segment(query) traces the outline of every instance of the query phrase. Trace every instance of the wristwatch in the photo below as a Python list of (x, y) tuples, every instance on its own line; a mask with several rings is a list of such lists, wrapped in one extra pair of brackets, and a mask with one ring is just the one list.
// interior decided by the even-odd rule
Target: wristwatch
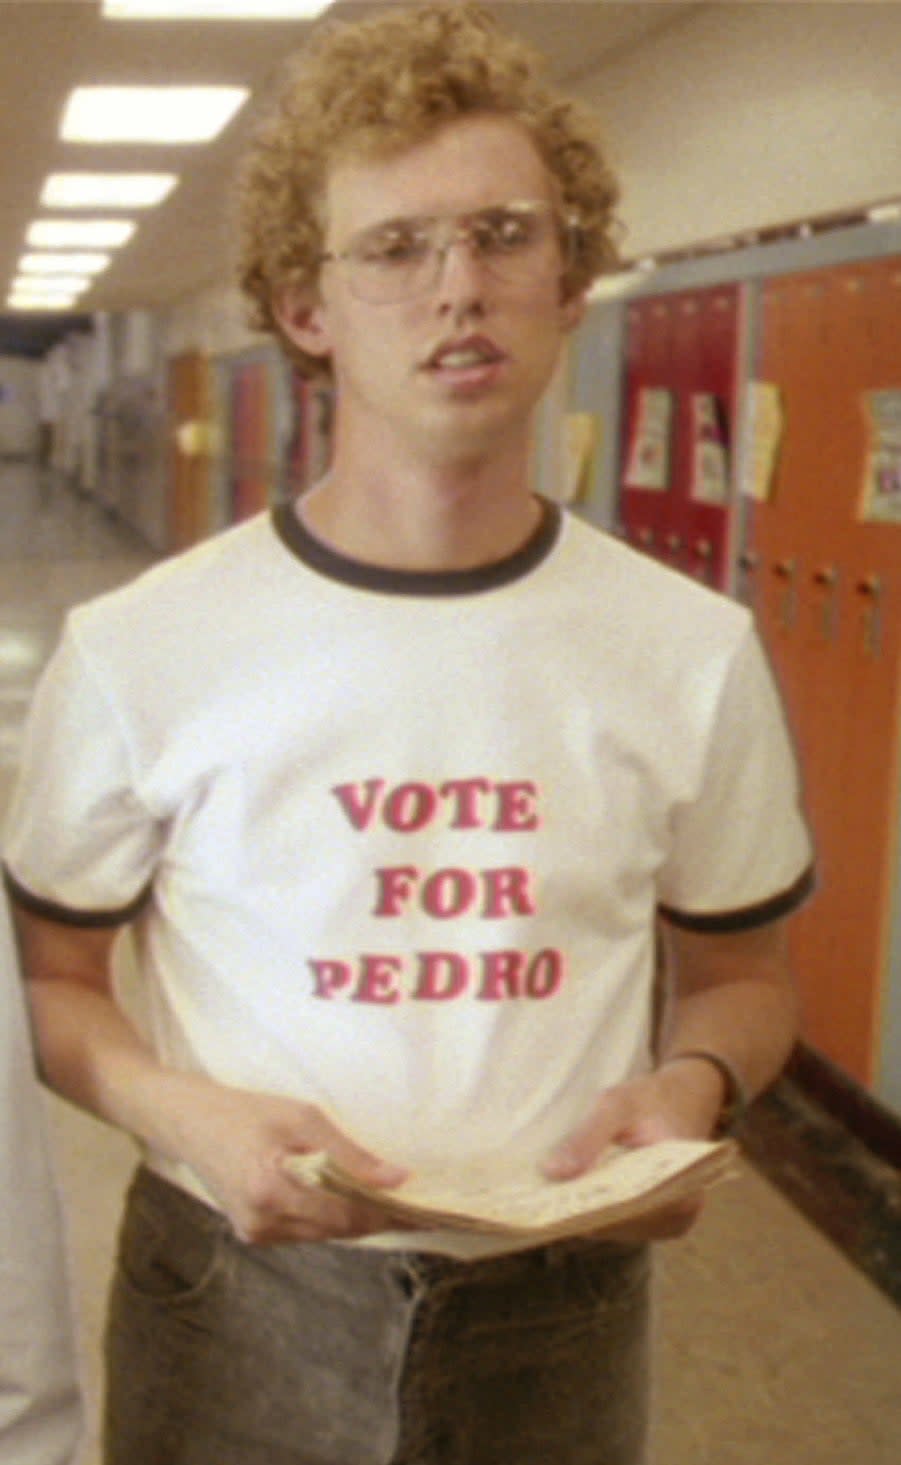
[(716, 1068), (723, 1082), (724, 1098), (713, 1134), (719, 1137), (729, 1134), (745, 1114), (749, 1106), (750, 1098), (748, 1091), (732, 1064), (718, 1053), (705, 1049), (691, 1049), (669, 1054), (664, 1060), (664, 1066), (677, 1061), (693, 1059), (706, 1061)]

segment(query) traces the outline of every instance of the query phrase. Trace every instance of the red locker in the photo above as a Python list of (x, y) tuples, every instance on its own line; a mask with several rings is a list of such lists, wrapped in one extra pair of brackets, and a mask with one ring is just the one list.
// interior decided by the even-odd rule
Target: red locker
[(674, 567), (721, 588), (728, 582), (733, 448), (738, 366), (740, 296), (738, 286), (726, 285), (708, 289), (680, 292), (632, 303), (628, 311), (621, 500), (621, 518), (628, 539)]

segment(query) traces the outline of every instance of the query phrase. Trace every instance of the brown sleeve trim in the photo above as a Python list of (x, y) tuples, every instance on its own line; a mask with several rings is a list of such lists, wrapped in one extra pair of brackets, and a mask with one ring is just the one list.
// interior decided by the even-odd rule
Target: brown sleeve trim
[(151, 889), (150, 884), (133, 900), (126, 905), (115, 909), (96, 911), (75, 910), (38, 896), (19, 883), (5, 865), (3, 871), (3, 881), (9, 898), (28, 912), (43, 919), (74, 927), (95, 928), (111, 928), (126, 924), (136, 916), (146, 903)]
[(816, 869), (811, 865), (791, 887), (759, 904), (734, 911), (692, 914), (662, 905), (658, 907), (659, 916), (674, 926), (699, 932), (722, 933), (754, 929), (786, 916), (805, 902), (816, 887)]

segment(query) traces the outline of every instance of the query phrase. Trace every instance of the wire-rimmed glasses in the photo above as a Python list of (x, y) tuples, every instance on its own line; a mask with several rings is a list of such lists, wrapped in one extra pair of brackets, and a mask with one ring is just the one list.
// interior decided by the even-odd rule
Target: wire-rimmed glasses
[(437, 286), (448, 250), (456, 243), (463, 243), (491, 274), (512, 286), (531, 287), (552, 271), (561, 272), (568, 263), (576, 228), (575, 219), (565, 217), (549, 200), (514, 200), (462, 214), (392, 217), (355, 234), (342, 249), (322, 254), (321, 262), (333, 262), (343, 268), (350, 291), (361, 301), (376, 304), (398, 303), (428, 292)]

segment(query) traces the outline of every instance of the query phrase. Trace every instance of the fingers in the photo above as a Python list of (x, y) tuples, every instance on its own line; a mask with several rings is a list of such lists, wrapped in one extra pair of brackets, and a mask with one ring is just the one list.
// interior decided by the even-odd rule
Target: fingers
[(288, 1125), (280, 1128), (279, 1141), (253, 1168), (253, 1179), (242, 1188), (240, 1212), (230, 1215), (238, 1237), (252, 1244), (322, 1241), (328, 1239), (344, 1239), (386, 1229), (387, 1222), (377, 1203), (342, 1196), (317, 1184), (318, 1165), (325, 1154), (372, 1189), (397, 1185), (407, 1177), (407, 1171), (382, 1159), (346, 1136), (315, 1106), (299, 1105), (293, 1108)]
[(611, 1145), (641, 1146), (672, 1137), (699, 1137), (709, 1132), (706, 1123), (697, 1122), (694, 1114), (686, 1118), (683, 1093), (681, 1106), (675, 1102), (680, 1093), (678, 1078), (674, 1086), (670, 1075), (658, 1070), (613, 1087), (601, 1095), (585, 1119), (560, 1141), (546, 1158), (542, 1167), (548, 1178), (562, 1180), (574, 1178), (588, 1172)]
[(306, 1149), (312, 1148), (324, 1150), (335, 1163), (365, 1184), (375, 1187), (391, 1187), (401, 1184), (408, 1176), (408, 1171), (402, 1167), (385, 1160), (351, 1140), (319, 1111), (311, 1109), (305, 1127)]
[(623, 1117), (622, 1106), (617, 1097), (617, 1091), (612, 1090), (599, 1099), (587, 1118), (570, 1132), (546, 1157), (541, 1168), (549, 1179), (562, 1180), (572, 1179), (589, 1171), (607, 1148), (621, 1137)]
[(344, 1239), (384, 1227), (376, 1224), (375, 1208), (356, 1203), (282, 1171), (273, 1175), (256, 1187), (248, 1188), (230, 1217), (235, 1234), (242, 1241), (256, 1246), (294, 1242), (308, 1243), (334, 1239)]

